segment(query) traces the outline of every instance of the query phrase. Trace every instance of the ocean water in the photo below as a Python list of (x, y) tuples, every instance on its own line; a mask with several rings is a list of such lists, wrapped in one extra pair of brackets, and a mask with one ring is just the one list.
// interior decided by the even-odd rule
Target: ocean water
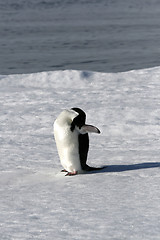
[(0, 0), (0, 74), (29, 73), (33, 72), (48, 71), (68, 69), (85, 70), (105, 72), (117, 72), (152, 67), (160, 65), (160, 1), (156, 0), (123, 0), (119, 1), (113, 0), (53, 0)]

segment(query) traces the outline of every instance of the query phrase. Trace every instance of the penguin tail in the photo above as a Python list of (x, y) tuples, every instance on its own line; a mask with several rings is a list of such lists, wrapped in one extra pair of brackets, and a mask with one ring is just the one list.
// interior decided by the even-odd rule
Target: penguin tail
[(83, 170), (86, 171), (96, 171), (104, 169), (106, 167), (92, 167), (87, 165), (83, 167)]

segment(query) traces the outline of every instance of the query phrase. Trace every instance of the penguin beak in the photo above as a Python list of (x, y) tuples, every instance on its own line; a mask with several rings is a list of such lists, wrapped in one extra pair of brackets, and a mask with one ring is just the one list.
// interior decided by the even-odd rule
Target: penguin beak
[(80, 130), (79, 128), (79, 132), (82, 134), (85, 134), (91, 132), (100, 134), (100, 130), (96, 127), (91, 125), (88, 125), (86, 124), (82, 126)]

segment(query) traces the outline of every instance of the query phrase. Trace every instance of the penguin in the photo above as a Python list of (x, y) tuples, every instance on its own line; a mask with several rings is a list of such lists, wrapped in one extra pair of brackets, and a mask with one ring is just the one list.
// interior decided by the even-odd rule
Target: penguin
[(61, 163), (64, 169), (62, 171), (67, 173), (66, 176), (68, 175), (70, 176), (87, 171), (101, 170), (104, 167), (98, 168), (89, 166), (86, 162), (87, 162), (87, 158), (89, 147), (89, 137), (88, 133), (91, 132), (95, 133), (100, 134), (100, 130), (97, 127), (90, 125), (85, 124), (86, 119), (86, 115), (84, 111), (82, 109), (78, 108), (72, 108), (69, 110), (65, 109), (67, 110), (62, 111), (55, 121), (54, 124), (54, 135), (57, 148), (60, 160)]

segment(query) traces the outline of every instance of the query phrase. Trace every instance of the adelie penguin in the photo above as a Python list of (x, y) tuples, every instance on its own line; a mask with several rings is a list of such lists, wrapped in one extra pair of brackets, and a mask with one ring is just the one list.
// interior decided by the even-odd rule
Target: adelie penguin
[(64, 169), (65, 170), (61, 170), (68, 173), (65, 175), (75, 175), (79, 173), (81, 173), (85, 171), (91, 171), (100, 170), (104, 167), (101, 168), (91, 167), (86, 164), (89, 147), (89, 138), (88, 134), (89, 132), (100, 133), (100, 131), (97, 127), (90, 125), (85, 124), (86, 119), (86, 115), (84, 111), (79, 108), (73, 108), (71, 109), (62, 111), (55, 121), (54, 124), (54, 135), (57, 147), (57, 148), (61, 163)]

